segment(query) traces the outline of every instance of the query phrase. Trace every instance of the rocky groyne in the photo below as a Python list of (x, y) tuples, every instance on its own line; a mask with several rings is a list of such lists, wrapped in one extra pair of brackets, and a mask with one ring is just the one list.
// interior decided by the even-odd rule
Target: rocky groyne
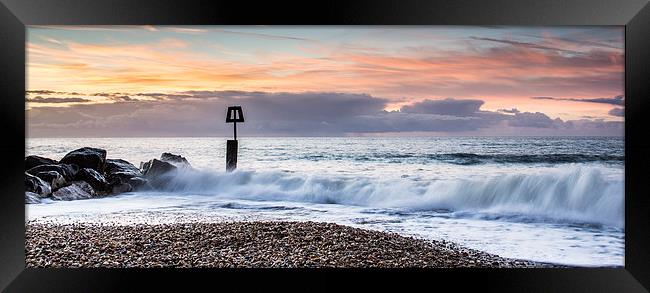
[(189, 162), (182, 156), (164, 152), (159, 158), (154, 158), (146, 162), (141, 162), (139, 168), (124, 159), (107, 159), (107, 151), (100, 148), (84, 147), (69, 152), (59, 161), (49, 158), (32, 155), (25, 157), (25, 200), (28, 204), (41, 202), (45, 197), (54, 200), (75, 200), (116, 195), (121, 193), (139, 190), (155, 189), (163, 186), (166, 182), (165, 177), (172, 172), (180, 168), (192, 168)]

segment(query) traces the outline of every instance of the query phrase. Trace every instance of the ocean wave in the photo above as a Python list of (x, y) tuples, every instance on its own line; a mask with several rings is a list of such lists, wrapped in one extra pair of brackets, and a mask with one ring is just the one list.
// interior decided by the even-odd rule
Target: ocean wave
[(293, 173), (239, 171), (227, 173), (191, 170), (181, 170), (169, 174), (168, 183), (163, 191), (186, 195), (213, 196), (221, 198), (270, 201), (284, 201), (347, 205), (382, 208), (397, 208), (415, 211), (430, 211), (445, 210), (459, 213), (502, 215), (507, 216), (518, 215), (527, 219), (544, 219), (561, 222), (576, 223), (591, 223), (622, 228), (624, 223), (624, 185), (622, 176), (619, 181), (604, 177), (598, 166), (567, 166), (533, 174), (513, 174), (483, 179), (464, 179), (435, 180), (427, 182), (406, 179), (390, 180), (367, 178), (345, 178), (305, 175)]
[(376, 161), (383, 161), (391, 163), (400, 163), (411, 162), (418, 163), (439, 162), (460, 165), (474, 165), (490, 163), (534, 164), (584, 163), (591, 162), (624, 163), (624, 156), (620, 155), (594, 154), (566, 154), (562, 153), (552, 154), (485, 154), (463, 153), (420, 154), (399, 154), (383, 153), (381, 154), (347, 155), (335, 154), (331, 155), (315, 154), (301, 156), (300, 159), (315, 161), (330, 160)]

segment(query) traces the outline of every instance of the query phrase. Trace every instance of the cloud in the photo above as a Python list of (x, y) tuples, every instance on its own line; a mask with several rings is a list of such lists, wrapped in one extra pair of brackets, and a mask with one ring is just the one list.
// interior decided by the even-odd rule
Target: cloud
[[(67, 45), (57, 46), (33, 40), (27, 46), (30, 85), (37, 88), (66, 89), (93, 91), (99, 88), (106, 91), (153, 92), (212, 88), (254, 91), (324, 92), (343, 91), (350, 93), (367, 93), (395, 100), (407, 96), (415, 101), (433, 97), (456, 97), (504, 99), (516, 97), (529, 97), (538, 93), (551, 96), (595, 97), (614, 95), (622, 92), (624, 55), (622, 49), (569, 45), (565, 42), (554, 43), (545, 38), (538, 42), (530, 41), (531, 37), (506, 39), (507, 31), (475, 37), (469, 41), (461, 34), (456, 41), (440, 42), (432, 38), (395, 42), (413, 31), (406, 28), (386, 31), (368, 40), (361, 37), (352, 44), (335, 40), (322, 40), (320, 35), (294, 31), (290, 34), (282, 35), (263, 28), (256, 30), (228, 30), (212, 27), (173, 27), (159, 26), (158, 31), (173, 30), (198, 34), (190, 37), (180, 36), (175, 40), (165, 39), (105, 42), (61, 39)], [(240, 41), (224, 47), (212, 32)], [(150, 27), (136, 27), (134, 34), (140, 31), (148, 36), (164, 37), (158, 32), (149, 32)], [(237, 50), (238, 46), (263, 48), (258, 50)], [(618, 30), (600, 30), (596, 32), (611, 31), (607, 36), (615, 34)], [(312, 38), (317, 42), (304, 42), (304, 37)], [(269, 41), (279, 46), (268, 46)], [(350, 34), (359, 33), (351, 29)]]
[(44, 98), (40, 96), (37, 96), (33, 98), (27, 98), (26, 101), (32, 103), (82, 103), (91, 102), (91, 100), (83, 98), (56, 97), (52, 97)]
[(82, 95), (81, 93), (75, 92), (54, 91), (51, 90), (29, 90), (25, 92), (28, 94), (48, 95)]
[(364, 94), (321, 92), (283, 93), (232, 91), (187, 91), (169, 94), (156, 93), (158, 100), (128, 100), (97, 104), (77, 104), (66, 107), (35, 107), (26, 111), (29, 137), (123, 136), (231, 136), (232, 127), (224, 122), (226, 106), (242, 105), (247, 121), (238, 126), (241, 136), (336, 136), (354, 134), (421, 132), (439, 135), (459, 134), (485, 135), (622, 135), (622, 123), (598, 120), (564, 121), (558, 118), (552, 119), (543, 113), (518, 112), (511, 114), (481, 110), (482, 100), (440, 99), (430, 99), (403, 106), (401, 111), (384, 111), (387, 99)]
[(581, 98), (583, 99), (575, 98), (568, 98), (546, 97), (531, 97), (532, 99), (547, 100), (573, 101), (580, 102), (607, 104), (615, 105), (619, 106), (623, 106), (625, 102), (623, 95), (619, 95), (612, 98)]
[(608, 113), (611, 114), (609, 115), (620, 117), (624, 117), (624, 114), (625, 112), (623, 108), (617, 108), (619, 107), (611, 109)]
[(103, 93), (99, 92), (101, 93), (96, 93), (90, 94), (93, 96), (108, 97), (110, 97), (108, 98), (122, 95), (130, 95), (127, 93), (112, 92), (110, 93)]
[(538, 44), (511, 40), (498, 39), (483, 37), (471, 37), (471, 39), (502, 43), (510, 45), (517, 47), (522, 47), (534, 49), (547, 50), (561, 52), (566, 52), (576, 54), (581, 54), (578, 52), (564, 49), (553, 47), (546, 46)]
[(152, 98), (156, 100), (172, 99), (176, 100), (180, 100), (188, 98), (195, 98), (195, 96), (193, 95), (181, 94), (176, 94), (156, 93), (136, 93), (135, 96), (139, 96)]
[(515, 108), (510, 108), (512, 109), (498, 109), (497, 112), (511, 114), (516, 114), (521, 112), (519, 110)]
[(407, 113), (433, 114), (459, 116), (470, 116), (477, 113), (485, 101), (479, 100), (458, 100), (451, 98), (446, 98), (448, 99), (436, 100), (425, 99), (426, 100), (402, 107), (400, 111)]
[(623, 106), (625, 101), (624, 100), (624, 96), (620, 95), (612, 98), (605, 98), (585, 99), (578, 99), (581, 101), (596, 103), (602, 103)]
[(558, 118), (554, 120), (549, 117), (545, 114), (540, 112), (531, 113), (531, 112), (521, 112), (515, 114), (512, 120), (508, 122), (510, 126), (521, 127), (549, 128), (558, 128), (562, 122), (562, 120)]
[(25, 92), (28, 94), (43, 94), (43, 95), (59, 93), (59, 92), (48, 90), (29, 90)]
[(138, 99), (131, 98), (130, 96), (126, 95), (118, 95), (116, 96), (111, 96), (110, 98), (115, 101), (137, 101)]

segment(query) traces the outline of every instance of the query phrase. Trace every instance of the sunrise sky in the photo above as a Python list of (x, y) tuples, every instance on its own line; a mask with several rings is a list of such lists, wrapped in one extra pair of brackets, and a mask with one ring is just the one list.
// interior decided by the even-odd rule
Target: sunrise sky
[(26, 113), (29, 136), (217, 136), (227, 134), (225, 106), (242, 104), (247, 120), (241, 132), (256, 135), (623, 135), (624, 78), (623, 27), (444, 27), (438, 26), (330, 27), (134, 26), (33, 26), (28, 28)]

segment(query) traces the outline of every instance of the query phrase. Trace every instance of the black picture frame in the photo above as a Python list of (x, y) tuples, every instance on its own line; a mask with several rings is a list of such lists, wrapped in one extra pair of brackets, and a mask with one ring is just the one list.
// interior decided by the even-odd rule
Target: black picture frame
[[(0, 209), (0, 288), (10, 292), (61, 291), (69, 292), (122, 291), (161, 287), (169, 289), (171, 285), (189, 286), (204, 285), (217, 290), (235, 282), (241, 288), (294, 287), (299, 280), (319, 289), (337, 290), (345, 286), (342, 280), (363, 282), (363, 288), (397, 286), (403, 291), (416, 284), (427, 290), (448, 287), (461, 291), (468, 289), (514, 292), (647, 292), (650, 287), (650, 174), (650, 141), (647, 137), (650, 116), (644, 114), (650, 102), (650, 6), (647, 0), (612, 1), (602, 0), (511, 0), (417, 1), (413, 0), (335, 1), (307, 1), (299, 3), (271, 1), (249, 1), (93, 0), (0, 0), (0, 89), (3, 163), (0, 179), (1, 196)], [(509, 269), (372, 270), (351, 270), (347, 269), (311, 270), (117, 269), (25, 269), (23, 160), (25, 151), (25, 39), (26, 25), (204, 25), (208, 24), (239, 25), (247, 24), (286, 25), (515, 25), (537, 26), (558, 25), (625, 25), (625, 268)]]

